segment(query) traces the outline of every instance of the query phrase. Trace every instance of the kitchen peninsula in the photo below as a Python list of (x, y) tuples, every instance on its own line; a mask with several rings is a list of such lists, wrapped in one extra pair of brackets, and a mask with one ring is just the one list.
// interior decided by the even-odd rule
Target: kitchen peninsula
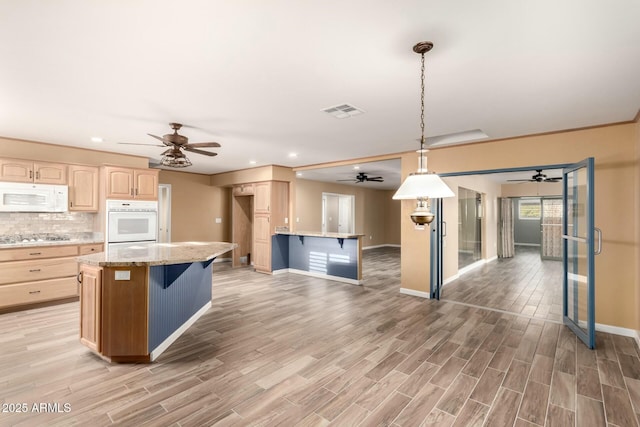
[(272, 237), (272, 270), (274, 274), (289, 272), (334, 280), (358, 285), (362, 284), (362, 234), (320, 232), (301, 232), (277, 231)]
[(180, 242), (176, 243), (150, 243), (108, 247), (105, 252), (77, 257), (80, 267), (80, 341), (107, 360), (113, 362), (150, 362), (155, 359), (190, 326), (211, 307), (212, 289), (212, 262), (218, 256), (235, 248), (236, 244), (221, 242)]

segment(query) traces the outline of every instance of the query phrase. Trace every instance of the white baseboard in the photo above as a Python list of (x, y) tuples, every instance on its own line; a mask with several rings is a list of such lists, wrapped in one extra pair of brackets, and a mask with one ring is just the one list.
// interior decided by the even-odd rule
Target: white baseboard
[(398, 244), (381, 244), (379, 245), (367, 246), (363, 246), (362, 249), (365, 250), (378, 248), (387, 247), (395, 247), (399, 248), (402, 246)]
[(456, 274), (448, 278), (443, 281), (443, 286), (444, 286), (458, 279), (461, 276), (458, 274)]
[(284, 268), (286, 269), (273, 270), (271, 274), (276, 275), (286, 273), (291, 273), (303, 275), (335, 281), (346, 283), (354, 285), (362, 285), (364, 281), (353, 279), (345, 278), (337, 276), (324, 274), (289, 268)]
[(150, 354), (150, 360), (153, 361), (158, 357), (176, 340), (192, 325), (213, 305), (210, 300), (200, 309), (193, 315), (181, 326), (175, 331), (153, 350)]
[(489, 263), (495, 261), (498, 259), (498, 255), (494, 256), (490, 258), (489, 258), (484, 262)]
[(638, 331), (632, 329), (615, 326), (608, 325), (604, 324), (596, 323), (595, 326), (596, 331), (604, 332), (617, 335), (634, 338), (638, 343), (639, 341)]
[(427, 292), (404, 288), (400, 288), (400, 293), (403, 294), (419, 297), (423, 298), (430, 299), (430, 293)]
[(522, 243), (514, 243), (515, 246), (521, 246), (534, 247), (538, 247), (542, 246), (540, 244)]

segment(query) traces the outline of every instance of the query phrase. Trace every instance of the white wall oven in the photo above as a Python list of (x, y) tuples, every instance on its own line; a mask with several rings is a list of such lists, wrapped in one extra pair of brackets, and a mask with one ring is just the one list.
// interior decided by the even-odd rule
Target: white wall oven
[(117, 244), (141, 242), (157, 242), (157, 229), (158, 205), (156, 201), (114, 200), (107, 200), (106, 240), (108, 244)]

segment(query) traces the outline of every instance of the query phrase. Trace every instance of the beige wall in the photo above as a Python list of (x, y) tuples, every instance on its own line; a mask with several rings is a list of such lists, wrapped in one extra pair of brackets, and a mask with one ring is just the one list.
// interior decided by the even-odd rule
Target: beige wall
[(502, 184), (501, 189), (501, 197), (516, 197), (539, 196), (555, 196), (562, 195), (562, 182), (548, 182), (544, 183), (532, 182), (527, 183), (509, 184)]
[(100, 166), (101, 165), (116, 165), (125, 167), (144, 168), (148, 168), (148, 158), (144, 157), (127, 155), (95, 150), (91, 150), (51, 144), (5, 138), (0, 137), (0, 145), (2, 148), (2, 157), (55, 162), (83, 164)]
[[(638, 177), (638, 123), (629, 123), (574, 131), (518, 138), (430, 150), (429, 155), (430, 169), (442, 173), (576, 162), (587, 157), (595, 157), (595, 224), (603, 231), (603, 251), (596, 258), (596, 322), (638, 330), (638, 252), (639, 243), (637, 198), (640, 190)], [(414, 204), (407, 200), (402, 207), (402, 247), (401, 275), (402, 287), (428, 293), (429, 285), (429, 268), (428, 261), (429, 249), (427, 233), (415, 230), (408, 216)], [(403, 177), (415, 168), (415, 153), (405, 153), (402, 158)]]
[(458, 272), (458, 225), (459, 221), (458, 192), (460, 187), (473, 190), (483, 195), (484, 206), (482, 231), (483, 249), (482, 258), (488, 260), (497, 256), (497, 215), (498, 211), (497, 200), (501, 191), (501, 186), (487, 177), (475, 175), (471, 176), (449, 177), (443, 179), (456, 196), (443, 199), (443, 217), (447, 224), (446, 237), (443, 238), (443, 280), (456, 276)]
[[(229, 188), (214, 187), (209, 184), (210, 176), (183, 172), (160, 170), (159, 179), (160, 184), (171, 184), (171, 236), (173, 241), (231, 241), (231, 212), (230, 205), (231, 197)], [(215, 218), (221, 218), (223, 223), (215, 224)]]
[(400, 225), (401, 223), (401, 202), (398, 200), (393, 200), (392, 198), (395, 193), (395, 190), (389, 190), (384, 192), (385, 194), (383, 199), (388, 201), (385, 205), (385, 240), (386, 244), (396, 245), (400, 245), (401, 241)]
[(390, 220), (395, 222), (390, 222), (386, 217), (388, 211), (398, 210), (399, 206), (397, 202), (391, 200), (392, 192), (309, 180), (297, 179), (296, 184), (296, 196), (295, 213), (292, 220), (298, 231), (322, 231), (322, 192), (355, 196), (355, 233), (364, 234), (363, 241), (363, 247), (394, 243), (398, 241), (399, 231), (397, 219), (399, 216), (399, 212), (391, 216)]

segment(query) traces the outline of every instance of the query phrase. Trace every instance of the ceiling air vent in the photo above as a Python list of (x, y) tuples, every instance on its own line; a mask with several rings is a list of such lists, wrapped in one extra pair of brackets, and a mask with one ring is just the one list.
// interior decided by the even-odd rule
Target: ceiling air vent
[(334, 106), (320, 110), (337, 118), (342, 119), (358, 115), (364, 113), (364, 110), (358, 108), (352, 105), (348, 104), (343, 104)]

